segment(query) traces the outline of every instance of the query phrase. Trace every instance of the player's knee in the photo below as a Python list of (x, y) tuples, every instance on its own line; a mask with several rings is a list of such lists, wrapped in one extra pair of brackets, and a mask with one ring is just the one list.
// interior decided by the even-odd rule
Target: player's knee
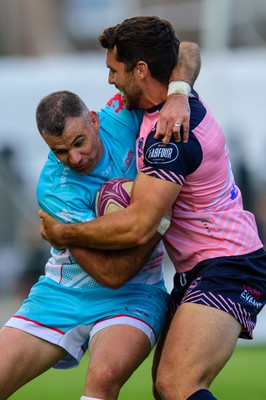
[(153, 391), (155, 400), (156, 399), (178, 399), (183, 400), (187, 399), (189, 393), (191, 393), (193, 387), (195, 386), (192, 384), (188, 384), (188, 382), (183, 382), (176, 377), (173, 380), (173, 377), (160, 377), (160, 374), (157, 379), (155, 387)]
[(154, 393), (158, 392), (159, 396), (161, 396), (157, 398), (168, 399), (186, 399), (186, 394), (191, 390), (187, 389), (191, 386), (194, 387), (194, 384), (188, 376), (184, 376), (182, 372), (175, 369), (175, 371), (169, 373), (169, 371), (159, 368), (157, 373), (157, 377), (155, 382), (155, 386)]
[(153, 394), (153, 398), (156, 400), (160, 400), (162, 399), (161, 395), (157, 389), (157, 387), (156, 382), (154, 383), (153, 384), (152, 390)]
[(121, 385), (120, 382), (120, 378), (117, 370), (110, 365), (105, 365), (94, 365), (90, 366), (88, 372), (87, 376), (86, 385), (90, 388), (99, 389), (103, 392), (108, 393), (114, 390), (119, 390)]
[(170, 398), (179, 399), (186, 399), (189, 394), (193, 393), (202, 388), (208, 388), (211, 382), (213, 377), (212, 378), (207, 374), (203, 376), (202, 374), (193, 373), (185, 372), (184, 370), (178, 371), (176, 370), (174, 375), (165, 373), (165, 371), (161, 371), (159, 370), (156, 378), (154, 390), (154, 394), (159, 393), (155, 399), (159, 398), (172, 399)]
[(175, 393), (177, 386), (177, 382), (175, 379), (175, 384), (174, 386), (171, 377), (167, 374), (161, 374), (159, 371), (155, 382), (154, 393), (155, 394), (157, 394), (157, 398), (166, 398), (164, 399), (172, 398), (171, 395)]

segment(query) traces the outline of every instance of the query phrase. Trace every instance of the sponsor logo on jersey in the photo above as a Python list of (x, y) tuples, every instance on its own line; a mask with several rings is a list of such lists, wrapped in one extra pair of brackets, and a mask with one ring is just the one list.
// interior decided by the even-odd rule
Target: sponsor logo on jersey
[(150, 163), (157, 164), (164, 164), (169, 163), (174, 161), (178, 158), (179, 152), (178, 148), (175, 143), (170, 143), (166, 146), (161, 143), (155, 143), (148, 148), (145, 154), (145, 160)]
[(123, 158), (123, 163), (121, 169), (123, 173), (125, 173), (130, 170), (131, 165), (135, 163), (135, 151), (129, 148), (128, 148), (124, 157)]
[(237, 197), (238, 193), (236, 185), (233, 183), (231, 189), (230, 195), (230, 199), (233, 200)]
[(107, 177), (111, 174), (112, 168), (112, 163), (113, 165), (112, 161), (107, 168), (101, 172), (101, 176), (106, 177)]
[(60, 180), (60, 187), (65, 187), (67, 183), (67, 179), (70, 169), (69, 167), (64, 167)]
[(134, 158), (135, 152), (132, 150), (130, 148), (127, 152), (124, 162), (125, 165), (128, 166), (131, 164)]

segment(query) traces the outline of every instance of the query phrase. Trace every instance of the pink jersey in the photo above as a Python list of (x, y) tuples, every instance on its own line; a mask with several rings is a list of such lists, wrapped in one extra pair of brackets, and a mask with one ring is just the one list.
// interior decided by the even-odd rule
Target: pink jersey
[(160, 141), (154, 139), (154, 130), (159, 111), (158, 109), (146, 110), (137, 143), (138, 169), (142, 172), (154, 177), (174, 182), (182, 186), (181, 191), (173, 206), (173, 215), (171, 225), (164, 237), (164, 244), (177, 272), (184, 272), (190, 270), (201, 261), (215, 257), (232, 256), (247, 254), (263, 247), (258, 234), (254, 215), (243, 209), (241, 193), (235, 182), (230, 163), (224, 135), (210, 112), (198, 97), (197, 93), (193, 91), (190, 97), (191, 116), (190, 125), (190, 135), (188, 144), (171, 142), (168, 146), (164, 146)]

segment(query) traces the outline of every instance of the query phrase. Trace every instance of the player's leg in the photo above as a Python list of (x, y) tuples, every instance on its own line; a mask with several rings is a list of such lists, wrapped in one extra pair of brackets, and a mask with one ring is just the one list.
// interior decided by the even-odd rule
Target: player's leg
[(0, 400), (5, 400), (15, 392), (22, 386), (42, 373), (50, 368), (60, 359), (66, 354), (65, 350), (58, 346), (45, 341), (16, 328), (4, 327), (0, 330), (0, 352), (1, 356), (0, 371)]
[(152, 387), (154, 399), (159, 400), (161, 400), (161, 397), (158, 392), (156, 388), (157, 375), (158, 367), (160, 362), (161, 356), (164, 346), (165, 341), (171, 324), (172, 318), (170, 311), (169, 313), (168, 311), (166, 321), (161, 335), (156, 345), (153, 358), (152, 371), (152, 383), (153, 387)]
[(208, 388), (215, 377), (229, 359), (233, 352), (239, 335), (241, 330), (241, 325), (234, 317), (227, 313), (218, 309), (199, 304), (189, 303), (184, 303), (179, 308), (175, 314), (166, 338), (158, 367), (156, 385), (158, 391), (163, 399), (180, 400), (185, 400), (191, 395), (199, 390)]
[(147, 335), (141, 330), (133, 326), (127, 325), (113, 325), (105, 328), (99, 331), (92, 339), (90, 343), (90, 362), (88, 368), (84, 390), (84, 395), (107, 400), (114, 400), (118, 398), (119, 391), (123, 385), (137, 368), (149, 354), (151, 349), (151, 344)]
[(165, 290), (161, 281), (154, 285), (134, 284), (127, 284), (116, 290), (104, 288), (98, 289), (94, 296), (97, 311), (99, 316), (90, 333), (90, 351), (91, 355), (85, 384), (84, 393), (85, 397), (92, 397), (107, 400), (115, 400), (122, 386), (128, 379), (135, 370), (149, 354), (156, 341), (160, 336), (165, 319), (169, 296)]

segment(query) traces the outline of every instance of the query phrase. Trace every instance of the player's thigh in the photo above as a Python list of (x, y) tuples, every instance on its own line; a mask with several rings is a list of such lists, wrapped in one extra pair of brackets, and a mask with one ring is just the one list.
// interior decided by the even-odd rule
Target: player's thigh
[(105, 328), (99, 331), (92, 339), (90, 343), (90, 363), (88, 372), (95, 368), (103, 368), (106, 370), (111, 370), (121, 382), (126, 381), (134, 371), (144, 360), (149, 354), (151, 350), (151, 344), (149, 339), (145, 333), (136, 327), (128, 325), (113, 325)]
[(0, 399), (5, 398), (5, 394), (13, 393), (17, 389), (54, 365), (66, 352), (60, 347), (45, 341), (16, 328), (4, 327), (0, 331), (0, 352), (1, 356), (0, 371)]
[(184, 303), (178, 309), (173, 319), (165, 341), (158, 371), (158, 374), (170, 374), (170, 378), (174, 378), (178, 377), (196, 384), (203, 383), (209, 385), (214, 378), (231, 356), (236, 344), (237, 339), (241, 330), (241, 326), (237, 320), (229, 314), (218, 309), (198, 304), (190, 303)]

